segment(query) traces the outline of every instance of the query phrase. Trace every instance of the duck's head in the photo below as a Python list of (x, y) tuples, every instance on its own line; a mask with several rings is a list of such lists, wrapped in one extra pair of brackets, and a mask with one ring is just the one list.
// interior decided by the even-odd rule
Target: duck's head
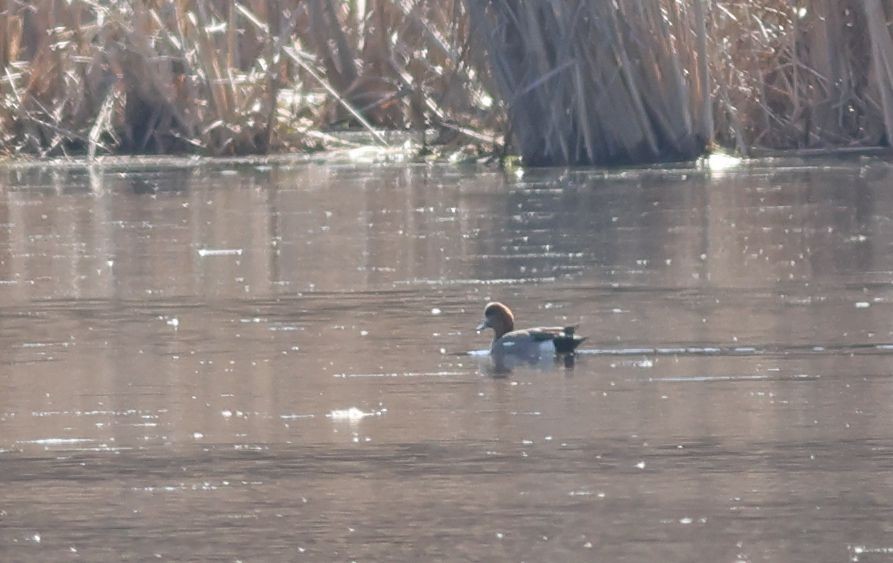
[(503, 335), (513, 330), (514, 324), (513, 314), (509, 308), (503, 304), (498, 302), (492, 302), (487, 304), (484, 310), (484, 319), (477, 327), (477, 331), (479, 332), (487, 328), (492, 328), (495, 334), (493, 338), (499, 338)]

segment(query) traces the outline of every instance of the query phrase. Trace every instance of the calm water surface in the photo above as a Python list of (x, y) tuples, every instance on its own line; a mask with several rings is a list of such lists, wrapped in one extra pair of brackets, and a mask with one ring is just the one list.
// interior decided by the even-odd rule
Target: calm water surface
[[(11, 167), (0, 170), (0, 556), (4, 561), (147, 560), (295, 561), (299, 560), (756, 561), (892, 561), (893, 546), (893, 166), (878, 159), (758, 161), (734, 170), (528, 171), (523, 174), (423, 165), (257, 164), (166, 162), (92, 168)], [(486, 356), (487, 336), (474, 333), (483, 305), (493, 298), (512, 305), (520, 324), (575, 324), (588, 339), (573, 368), (546, 365), (493, 378)]]

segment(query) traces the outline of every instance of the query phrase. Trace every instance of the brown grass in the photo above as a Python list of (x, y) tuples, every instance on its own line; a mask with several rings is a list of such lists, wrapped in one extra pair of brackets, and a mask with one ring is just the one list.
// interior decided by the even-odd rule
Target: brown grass
[(794, 2), (770, 0), (631, 0), (614, 3), (597, 0), (568, 0), (548, 3), (468, 2), (474, 21), (481, 23), (476, 39), (489, 55), (497, 87), (507, 105), (510, 124), (519, 149), (527, 161), (557, 163), (617, 163), (693, 158), (715, 142), (746, 154), (752, 148), (821, 148), (875, 145), (885, 141), (885, 133), (893, 123), (893, 109), (888, 110), (885, 130), (882, 106), (893, 108), (893, 47), (887, 25), (891, 11), (889, 0), (822, 0)]
[(316, 129), (359, 126), (374, 132), (378, 128), (434, 128), (460, 121), (484, 129), (498, 124), (498, 112), (480, 105), (482, 87), (461, 57), (466, 30), (460, 7), (452, 2), (412, 2), (374, 0), (353, 4), (324, 0), (245, 0), (241, 2), (166, 0), (102, 3), (89, 0), (41, 0), (31, 3), (0, 0), (0, 58), (4, 71), (0, 78), (0, 143), (5, 151), (49, 154), (114, 151), (143, 153), (196, 152), (211, 154), (242, 154), (305, 148), (315, 143), (305, 133)]
[[(886, 31), (868, 39), (866, 8), (872, 3), (853, 0), (816, 0), (811, 2), (777, 3), (721, 2), (714, 7), (712, 19), (717, 35), (726, 38), (722, 49), (715, 49), (721, 56), (716, 65), (720, 95), (715, 106), (719, 138), (722, 143), (764, 148), (821, 148), (875, 145), (883, 141), (884, 131), (875, 73), (877, 57), (871, 42), (879, 42)], [(884, 27), (885, 17), (882, 9), (877, 23)], [(740, 141), (732, 142), (736, 135), (742, 136)]]
[(583, 0), (558, 3), (524, 3), (492, 2), (486, 7), (470, 1), (474, 21), (480, 24), (478, 39), (490, 56), (495, 82), (507, 104), (509, 118), (522, 155), (532, 163), (634, 162), (692, 158), (700, 154), (710, 138), (710, 112), (704, 112), (705, 80), (699, 76), (707, 68), (697, 64), (698, 49), (689, 32), (695, 13), (676, 3), (670, 3), (671, 12), (663, 12), (659, 2), (639, 1), (621, 2), (619, 11), (609, 2)]
[(764, 148), (832, 148), (886, 144), (893, 129), (893, 45), (888, 24), (893, 14), (893, 0), (558, 0), (551, 2), (515, 2), (508, 0), (368, 0), (359, 3), (330, 0), (136, 0), (114, 3), (85, 0), (0, 1), (0, 152), (44, 155), (105, 152), (239, 154), (308, 149), (320, 145), (321, 131), (342, 128), (367, 130), (375, 143), (388, 144), (380, 129), (435, 130), (437, 142), (489, 144), (497, 131), (531, 164), (577, 164), (655, 161), (694, 158), (715, 144), (745, 152)]

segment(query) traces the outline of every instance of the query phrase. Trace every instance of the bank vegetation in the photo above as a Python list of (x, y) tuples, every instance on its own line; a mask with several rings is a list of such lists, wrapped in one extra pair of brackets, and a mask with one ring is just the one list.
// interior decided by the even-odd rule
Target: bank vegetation
[(286, 0), (196, 1), (0, 0), (0, 154), (41, 156), (121, 153), (237, 155), (331, 148), (359, 141), (344, 131), (363, 131), (363, 142), (385, 146), (401, 143), (385, 131), (408, 131), (420, 150), (445, 146), (473, 155), (518, 153), (530, 164), (632, 163), (694, 158), (717, 146), (745, 154), (760, 149), (831, 149), (888, 145), (893, 125), (893, 37), (889, 31), (893, 0), (563, 0), (531, 2), (504, 0)]

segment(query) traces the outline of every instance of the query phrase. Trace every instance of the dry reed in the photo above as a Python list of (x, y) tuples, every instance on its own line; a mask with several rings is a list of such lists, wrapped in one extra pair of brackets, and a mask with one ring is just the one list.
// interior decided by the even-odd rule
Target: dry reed
[(893, 44), (887, 27), (892, 9), (889, 0), (819, 0), (807, 2), (708, 0), (634, 0), (611, 2), (596, 0), (520, 3), (506, 0), (466, 1), (479, 26), (476, 40), (489, 55), (498, 90), (507, 105), (510, 124), (519, 149), (527, 161), (570, 164), (634, 162), (691, 158), (715, 142), (746, 154), (751, 148), (822, 148), (884, 143), (893, 123)]
[(439, 128), (456, 138), (456, 123), (473, 123), (476, 129), (498, 126), (498, 112), (481, 104), (483, 87), (459, 55), (467, 41), (460, 6), (451, 2), (418, 2), (375, 0), (347, 4), (330, 0), (257, 0), (231, 1), (139, 0), (111, 3), (88, 0), (42, 0), (30, 4), (9, 0), (0, 0), (0, 149), (8, 153), (58, 154), (113, 151), (142, 153), (197, 152), (215, 155), (257, 153), (305, 148), (318, 142), (307, 134), (323, 128), (362, 126), (384, 143), (376, 128)]
[(437, 130), (439, 141), (486, 143), (499, 130), (528, 164), (567, 164), (639, 162), (693, 158), (714, 144), (747, 152), (756, 148), (825, 148), (887, 144), (893, 130), (893, 41), (889, 29), (893, 0), (560, 0), (529, 2), (506, 0), (368, 0), (343, 3), (332, 0), (134, 0), (110, 3), (91, 0), (0, 1), (0, 152), (44, 155), (106, 152), (240, 154), (301, 149), (319, 145), (322, 129), (366, 128), (377, 143), (387, 144), (379, 129)]
[(490, 55), (494, 80), (508, 107), (508, 116), (521, 153), (528, 162), (582, 164), (608, 162), (634, 162), (692, 158), (700, 154), (710, 137), (710, 112), (705, 112), (701, 99), (709, 95), (699, 74), (707, 68), (697, 64), (698, 47), (689, 41), (688, 27), (696, 14), (678, 3), (671, 3), (672, 13), (662, 12), (660, 3), (638, 0), (618, 3), (584, 0), (553, 2), (514, 3), (505, 1), (479, 2), (468, 0), (469, 9), (478, 25), (477, 39)]

